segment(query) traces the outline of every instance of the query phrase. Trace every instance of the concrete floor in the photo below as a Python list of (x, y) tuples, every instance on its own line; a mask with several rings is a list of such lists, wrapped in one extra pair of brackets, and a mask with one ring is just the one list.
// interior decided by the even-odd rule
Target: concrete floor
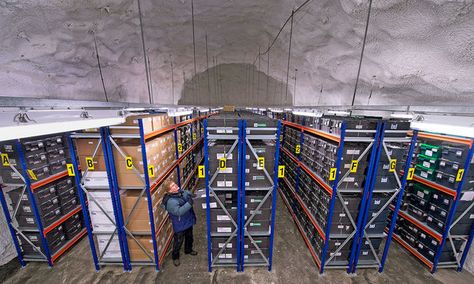
[(57, 262), (52, 270), (43, 263), (30, 263), (25, 268), (21, 269), (15, 260), (0, 269), (0, 283), (125, 283), (157, 282), (164, 283), (230, 283), (284, 283), (290, 283), (294, 282), (303, 283), (423, 283), (474, 283), (473, 275), (465, 271), (458, 273), (453, 270), (440, 270), (434, 275), (430, 274), (424, 266), (397, 244), (393, 243), (384, 273), (380, 274), (375, 269), (359, 270), (357, 275), (348, 275), (343, 271), (329, 270), (323, 276), (319, 274), (308, 250), (300, 234), (279, 196), (276, 221), (276, 228), (273, 263), (273, 271), (269, 272), (263, 268), (247, 268), (244, 273), (236, 273), (234, 269), (216, 269), (211, 273), (207, 273), (207, 258), (205, 224), (205, 213), (202, 209), (197, 211), (199, 222), (195, 228), (195, 249), (199, 252), (199, 256), (182, 255), (181, 260), (181, 267), (173, 267), (170, 256), (166, 259), (161, 272), (157, 273), (152, 267), (135, 267), (131, 273), (124, 273), (122, 267), (103, 267), (99, 272), (95, 272), (93, 265), (87, 238), (85, 238)]

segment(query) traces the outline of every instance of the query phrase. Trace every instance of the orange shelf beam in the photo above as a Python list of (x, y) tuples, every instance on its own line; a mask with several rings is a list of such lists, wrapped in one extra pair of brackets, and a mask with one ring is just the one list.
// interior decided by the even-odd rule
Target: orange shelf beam
[(173, 238), (173, 234), (170, 234), (170, 236), (168, 240), (167, 239), (167, 243), (164, 250), (163, 250), (162, 254), (159, 259), (160, 266), (161, 265), (162, 265), (164, 258), (165, 257), (169, 247), (171, 243), (171, 241)]
[(432, 269), (433, 265), (431, 261), (430, 261), (422, 255), (416, 250), (407, 243), (397, 235), (394, 232), (393, 237), (393, 239), (396, 241), (421, 261), (427, 266), (431, 269)]
[(413, 180), (428, 186), (432, 188), (436, 189), (449, 195), (453, 196), (453, 198), (456, 198), (457, 192), (454, 190), (438, 184), (431, 181), (425, 179), (416, 175), (414, 175), (413, 178)]
[(281, 150), (286, 154), (300, 167), (315, 180), (319, 183), (318, 184), (326, 190), (332, 197), (333, 192), (332, 188), (328, 185), (319, 177), (303, 163), (299, 161), (296, 157), (285, 148), (281, 146)]
[(188, 149), (183, 153), (179, 159), (174, 161), (171, 165), (165, 172), (165, 173), (160, 176), (150, 187), (150, 192), (153, 193), (157, 188), (179, 164), (182, 160), (198, 146), (203, 140), (202, 136), (198, 141), (197, 141)]
[(280, 191), (280, 195), (291, 215), (306, 244), (314, 260), (318, 267), (319, 268), (321, 267), (321, 263), (311, 244), (307, 238), (304, 231), (302, 229), (300, 224), (288, 203), (285, 196), (284, 195), (281, 191), (281, 188)]
[(31, 190), (33, 191), (38, 188), (43, 186), (60, 179), (66, 176), (68, 176), (68, 172), (67, 171), (63, 171), (63, 172), (58, 173), (47, 178), (33, 183), (31, 185)]
[(170, 131), (180, 127), (194, 122), (194, 121), (198, 121), (206, 118), (210, 116), (211, 115), (205, 115), (207, 116), (202, 116), (190, 119), (187, 120), (176, 124), (165, 127), (155, 131), (149, 133), (144, 136), (144, 139), (147, 140), (153, 138)]
[(306, 207), (307, 207), (301, 199), (296, 193), (293, 189), (292, 187), (286, 179), (287, 178), (283, 178), (284, 182), (288, 185), (291, 191), (295, 197), (296, 199), (300, 204), (306, 214), (311, 221), (311, 222), (318, 232), (323, 239), (324, 241), (326, 238), (324, 232), (323, 232), (318, 223), (314, 220), (312, 215), (308, 211)]
[(283, 121), (283, 124), (300, 130), (304, 132), (310, 133), (327, 139), (331, 140), (335, 142), (340, 143), (340, 137), (337, 136), (323, 131), (307, 127), (291, 122), (285, 121)]
[(53, 263), (58, 258), (65, 252), (82, 238), (87, 232), (85, 228), (80, 232), (80, 233), (71, 240), (59, 251), (54, 254), (51, 259)]
[(458, 137), (446, 135), (432, 134), (434, 133), (418, 132), (418, 137), (431, 139), (444, 141), (462, 144), (468, 145), (468, 146), (472, 147), (473, 143), (473, 140), (471, 139)]
[(60, 225), (72, 216), (81, 211), (82, 209), (82, 208), (80, 204), (78, 207), (64, 216), (52, 224), (47, 227), (43, 229), (43, 233), (46, 238), (46, 234), (50, 232), (54, 229)]
[[(426, 226), (416, 219), (401, 210), (400, 209), (398, 215), (404, 218), (434, 238), (439, 242), (441, 242), (442, 238), (443, 237), (432, 229)], [(394, 209), (393, 205), (390, 205), (390, 210), (394, 211)]]

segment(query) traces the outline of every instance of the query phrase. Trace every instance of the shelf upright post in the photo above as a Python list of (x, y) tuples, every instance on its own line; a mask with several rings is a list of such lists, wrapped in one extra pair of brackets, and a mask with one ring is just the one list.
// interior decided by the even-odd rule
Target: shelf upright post
[(114, 212), (116, 220), (117, 228), (117, 234), (118, 234), (124, 268), (125, 271), (131, 271), (132, 267), (130, 261), (127, 239), (124, 230), (123, 210), (121, 205), (119, 189), (117, 175), (116, 177), (115, 164), (113, 155), (112, 146), (110, 140), (111, 139), (109, 131), (109, 127), (102, 127), (101, 130), (101, 135), (103, 143), (103, 150), (106, 157), (106, 166), (107, 174), (111, 192), (111, 196), (114, 208)]
[(204, 171), (206, 194), (206, 213), (207, 233), (208, 267), (208, 272), (212, 272), (212, 264), (211, 241), (211, 236), (210, 232), (211, 228), (210, 211), (210, 201), (209, 178), (209, 173), (210, 175), (209, 166), (209, 160), (208, 141), (207, 120), (205, 118), (203, 128), (204, 126)]
[(269, 243), (270, 248), (269, 251), (269, 265), (268, 270), (271, 271), (272, 269), (273, 244), (274, 238), (274, 232), (276, 205), (276, 200), (278, 184), (278, 169), (279, 163), (280, 141), (280, 136), (282, 124), (279, 119), (277, 126), (276, 139), (275, 151), (274, 166), (274, 175), (273, 180), (274, 184), (272, 192), (272, 200), (271, 231)]
[[(300, 153), (296, 154), (299, 162), (303, 161), (302, 160), (302, 149), (304, 142), (304, 132), (302, 128), (300, 130), (300, 140), (299, 144), (300, 148)], [(299, 181), (301, 173), (301, 168), (302, 167), (298, 166), (296, 175), (295, 188), (295, 193), (298, 193), (299, 191)], [(305, 126), (305, 117), (303, 117), (302, 126)]]
[(380, 153), (383, 148), (381, 144), (383, 140), (384, 126), (381, 122), (378, 121), (371, 152), (368, 171), (366, 175), (370, 182), (365, 184), (363, 193), (361, 199), (361, 204), (358, 216), (356, 235), (354, 235), (349, 264), (347, 269), (347, 273), (355, 273), (364, 237), (364, 231), (367, 221), (370, 203), (372, 199), (375, 179), (376, 174), (373, 174), (377, 168), (380, 158)]
[(328, 250), (330, 234), (330, 231), (335, 202), (337, 197), (337, 190), (339, 179), (339, 170), (342, 156), (343, 152), (345, 135), (346, 129), (346, 124), (343, 120), (341, 127), (340, 141), (337, 153), (337, 159), (335, 167), (336, 167), (336, 174), (334, 182), (333, 180), (332, 193), (328, 217), (325, 233), (325, 240), (322, 252), (321, 261), (320, 274), (324, 273), (324, 269), (326, 260), (326, 254)]
[[(142, 156), (144, 177), (145, 181), (145, 190), (147, 197), (148, 209), (149, 213), (151, 233), (153, 235), (151, 236), (153, 247), (153, 252), (155, 260), (155, 267), (156, 271), (160, 270), (159, 258), (158, 255), (156, 239), (155, 222), (153, 210), (152, 198), (150, 190), (150, 185), (148, 164), (147, 157), (143, 124), (142, 118), (138, 119), (140, 134), (140, 140)], [(179, 173), (178, 175), (178, 184), (179, 182)], [(178, 172), (179, 170), (179, 164), (178, 166)]]
[(88, 235), (89, 242), (96, 272), (100, 270), (99, 262), (93, 237), (90, 218), (88, 208), (86, 202), (85, 195), (82, 187), (81, 180), (81, 175), (79, 169), (73, 142), (70, 133), (67, 133), (67, 140), (69, 151), (75, 174), (74, 178), (78, 192), (79, 198), (81, 204), (84, 222)]
[(410, 168), (412, 159), (418, 135), (418, 131), (414, 130), (407, 158), (405, 165), (404, 172), (401, 183), (401, 187), (398, 195), (394, 210), (392, 213), (392, 217), (390, 221), (390, 225), (383, 253), (381, 260), (381, 265), (379, 268), (379, 273), (383, 272), (385, 264), (389, 251), (390, 245), (393, 235), (394, 229), (396, 222), (398, 214), (402, 201), (407, 181), (408, 172)]
[(26, 190), (28, 193), (29, 198), (33, 211), (35, 218), (39, 231), (40, 238), (49, 267), (53, 267), (53, 263), (51, 257), (51, 253), (49, 249), (49, 246), (44, 233), (44, 228), (40, 216), (37, 206), (36, 199), (32, 191), (31, 187), (31, 183), (30, 179), (28, 175), (28, 171), (25, 159), (23, 148), (19, 139), (16, 142), (16, 146), (24, 179), (26, 186)]
[(468, 240), (465, 246), (465, 250), (463, 252), (461, 259), (460, 264), (457, 269), (458, 272), (461, 272), (463, 267), (469, 251), (474, 237), (474, 223), (471, 227), (471, 228)]
[[(176, 117), (173, 117), (175, 126), (173, 131), (174, 131), (175, 149), (175, 153), (177, 161), (178, 160), (180, 155), (178, 149), (178, 139), (177, 128), (176, 126), (177, 122)], [(177, 172), (177, 184), (180, 189), (181, 187), (180, 168), (179, 162), (176, 168)]]
[[(446, 242), (446, 239), (449, 233), (450, 229), (456, 210), (462, 191), (463, 187), (468, 175), (471, 159), (472, 161), (474, 148), (472, 139), (471, 142), (468, 154), (464, 164), (464, 169), (463, 167), (465, 173), (462, 178), (457, 187), (456, 194), (454, 201), (454, 203), (449, 212), (445, 227), (446, 227), (443, 233), (442, 240), (440, 244), (437, 249), (433, 263), (433, 267), (432, 268), (431, 273), (435, 273), (436, 271), (439, 260), (442, 253), (442, 250)], [(473, 238), (470, 235), (471, 243)], [(465, 250), (470, 249), (467, 246)], [(472, 229), (470, 234), (472, 235)]]
[(2, 207), (10, 232), (18, 257), (18, 259), (22, 267), (25, 267), (26, 265), (25, 261), (24, 261), (22, 252), (13, 226), (11, 216), (7, 206), (7, 202), (6, 202), (2, 187), (0, 186), (0, 200)]
[(244, 254), (245, 232), (245, 206), (242, 204), (246, 204), (245, 195), (245, 187), (246, 155), (246, 121), (239, 119), (238, 144), (238, 171), (237, 206), (238, 210), (237, 223), (238, 228), (237, 235), (237, 257), (237, 272), (244, 272)]
[[(196, 130), (197, 128), (197, 127), (198, 120), (191, 122), (190, 132), (191, 138), (191, 143), (190, 147), (193, 147), (194, 143), (198, 140), (196, 134), (196, 138), (194, 141), (193, 136), (193, 126), (196, 126)], [(191, 164), (194, 169), (195, 166), (194, 149), (190, 152), (191, 158)], [(191, 118), (193, 119), (193, 113), (192, 115), (191, 113)], [(192, 171), (189, 175), (193, 175)], [(188, 178), (188, 177), (189, 176), (185, 177)]]

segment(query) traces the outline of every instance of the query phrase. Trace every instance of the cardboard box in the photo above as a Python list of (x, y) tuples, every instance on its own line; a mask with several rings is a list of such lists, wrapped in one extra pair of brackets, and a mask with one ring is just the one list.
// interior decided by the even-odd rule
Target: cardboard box
[(235, 110), (235, 106), (230, 105), (226, 105), (223, 107), (223, 111), (226, 112), (234, 112)]
[[(150, 231), (150, 216), (148, 208), (148, 200), (146, 196), (143, 196), (135, 208), (127, 226), (128, 229), (132, 231)], [(140, 192), (133, 190), (129, 190), (122, 194), (121, 195), (121, 201), (123, 214), (125, 219), (127, 219), (132, 211), (133, 207), (137, 200)], [(155, 216), (155, 226), (161, 222), (163, 217), (162, 212), (160, 208), (160, 202), (163, 195), (160, 194), (152, 196), (152, 202), (154, 215), (159, 215)], [(157, 217), (161, 217), (158, 220)]]
[[(80, 139), (74, 139), (75, 143), (76, 143), (77, 155), (80, 156), (85, 156), (92, 157), (93, 154), (97, 146), (100, 141), (100, 139), (94, 138), (82, 138)], [(102, 152), (103, 147), (102, 142), (97, 151), (96, 156), (104, 156), (103, 151)]]
[(154, 131), (159, 130), (168, 126), (174, 124), (174, 119), (166, 114), (159, 114), (161, 115), (157, 115), (153, 116), (153, 127)]
[[(135, 236), (135, 238), (140, 244), (140, 245), (148, 251), (152, 251), (153, 253), (153, 244), (152, 237), (150, 236)], [(128, 241), (128, 246), (129, 250), (135, 251), (139, 251), (142, 250), (141, 248), (133, 238), (128, 238), (127, 243)]]
[(112, 235), (97, 235), (97, 245), (99, 249), (99, 254), (100, 254), (104, 253), (102, 257), (105, 259), (117, 258), (121, 258), (120, 243), (119, 245), (118, 236), (116, 235), (114, 236), (106, 251), (105, 252), (104, 251), (109, 240), (111, 236)]
[[(139, 119), (142, 119), (143, 123), (143, 127), (144, 133), (145, 135), (149, 133), (153, 132), (153, 115), (133, 115), (135, 116), (130, 116), (126, 118), (126, 121), (122, 124), (117, 127), (119, 128), (111, 127), (110, 130), (111, 134), (138, 134), (140, 133), (139, 128), (135, 128), (139, 126)], [(135, 127), (132, 128), (126, 128), (127, 126), (129, 127)]]

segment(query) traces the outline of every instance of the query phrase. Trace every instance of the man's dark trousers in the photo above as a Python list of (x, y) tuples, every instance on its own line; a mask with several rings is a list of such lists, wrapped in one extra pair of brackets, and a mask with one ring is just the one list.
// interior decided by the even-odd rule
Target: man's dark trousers
[(185, 254), (188, 254), (192, 252), (193, 246), (193, 228), (191, 225), (191, 227), (185, 230), (180, 232), (174, 233), (174, 242), (173, 246), (172, 259), (174, 260), (179, 259), (180, 250), (184, 240), (184, 250)]

